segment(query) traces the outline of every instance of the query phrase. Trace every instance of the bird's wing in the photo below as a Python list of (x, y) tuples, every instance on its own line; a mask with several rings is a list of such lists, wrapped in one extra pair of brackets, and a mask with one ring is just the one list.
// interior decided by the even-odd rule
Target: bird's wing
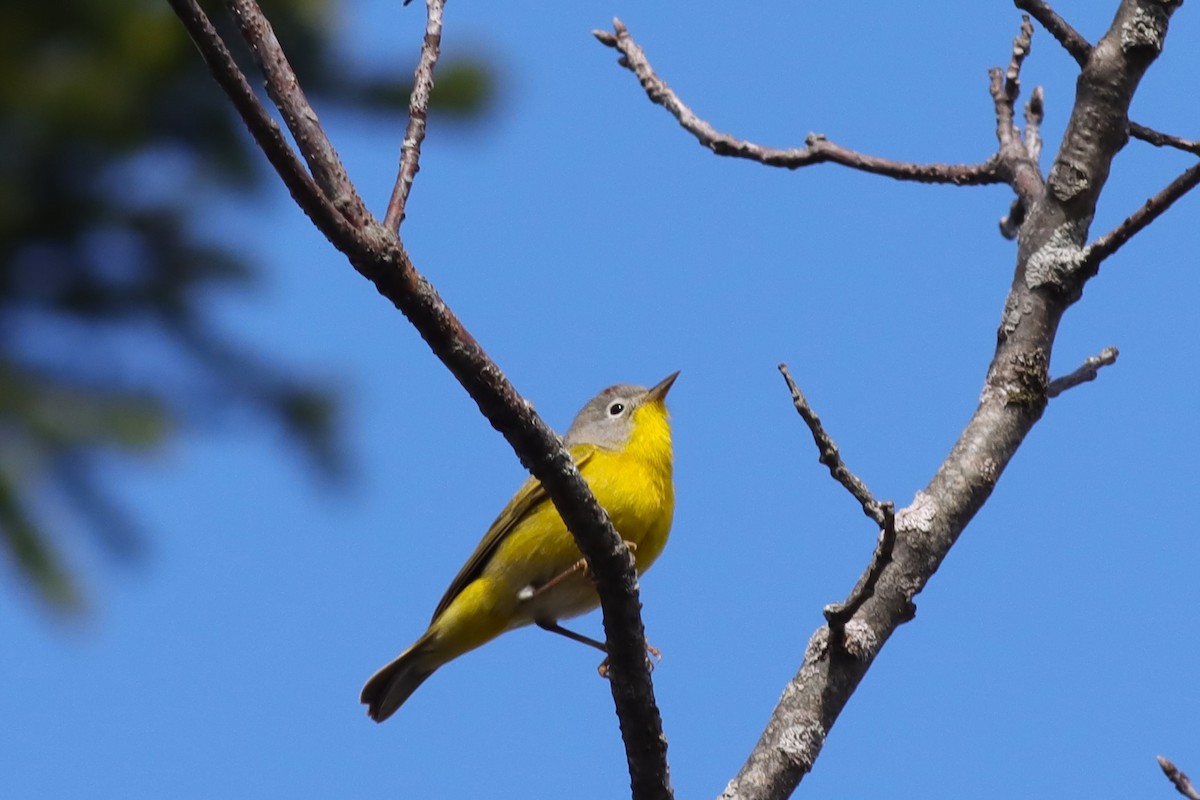
[[(452, 581), (433, 613), (432, 619), (436, 620), (465, 588), (482, 573), (500, 545), (513, 529), (535, 509), (548, 500), (548, 496), (539, 480), (531, 477), (510, 501), (492, 524), (470, 557)], [(581, 470), (598, 448), (593, 445), (576, 445), (568, 449), (577, 467)]]

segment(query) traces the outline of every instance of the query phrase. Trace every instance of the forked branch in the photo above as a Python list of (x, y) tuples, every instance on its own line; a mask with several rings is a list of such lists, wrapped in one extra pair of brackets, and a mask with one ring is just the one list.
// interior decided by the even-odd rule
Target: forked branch
[(347, 174), (338, 154), (322, 128), (316, 113), (309, 102), (269, 22), (255, 0), (226, 0), (226, 4), (237, 23), (242, 36), (266, 78), (267, 91), (293, 136), (316, 182), (329, 202), (357, 229), (368, 223), (370, 215)]
[(294, 197), (326, 237), (408, 318), (437, 356), (475, 400), (484, 416), (503, 434), (525, 466), (541, 482), (589, 561), (601, 602), (610, 668), (610, 683), (624, 741), (634, 798), (664, 800), (672, 795), (666, 759), (666, 746), (646, 659), (636, 577), (632, 557), (589, 490), (559, 438), (534, 412), (411, 262), (395, 230), (380, 225), (358, 202), (332, 147), (302, 93), (279, 44), (252, 0), (227, 0), (267, 76), (269, 92), (302, 148), (316, 179), (308, 174), (254, 93), (218, 34), (195, 0), (168, 0), (201, 52), (203, 58)]

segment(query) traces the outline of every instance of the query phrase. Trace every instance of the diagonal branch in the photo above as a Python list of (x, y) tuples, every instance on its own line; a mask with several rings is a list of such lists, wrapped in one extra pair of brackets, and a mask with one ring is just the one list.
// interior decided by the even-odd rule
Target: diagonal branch
[(957, 185), (979, 185), (1003, 183), (1005, 179), (999, 174), (995, 157), (974, 165), (920, 164), (890, 160), (857, 152), (833, 143), (822, 134), (809, 134), (804, 148), (779, 149), (766, 147), (719, 132), (707, 122), (696, 115), (654, 71), (643, 50), (632, 38), (621, 20), (613, 19), (613, 32), (597, 30), (592, 33), (602, 44), (617, 50), (623, 55), (619, 62), (635, 74), (652, 102), (661, 105), (702, 145), (718, 155), (748, 159), (765, 165), (795, 169), (826, 162), (836, 163), (851, 168), (900, 180), (928, 183), (945, 183)]
[(863, 481), (850, 471), (842, 459), (837, 446), (825, 430), (819, 418), (791, 376), (786, 363), (782, 363), (777, 366), (790, 391), (794, 406), (809, 429), (819, 452), (819, 462), (827, 467), (832, 477), (845, 488), (860, 504), (864, 514), (882, 528), (886, 527), (888, 513), (885, 508), (886, 504), (878, 502)]
[(398, 231), (404, 219), (407, 200), (418, 171), (422, 145), (426, 131), (428, 110), (433, 84), (433, 72), (439, 58), (442, 29), (442, 22), (445, 0), (427, 0), (427, 23), (419, 61), (415, 74), (413, 89), (410, 95), (409, 116), (402, 148), (398, 175), (388, 205), (383, 226)]
[(790, 391), (794, 406), (809, 429), (819, 452), (819, 461), (829, 469), (831, 476), (858, 500), (864, 513), (880, 526), (879, 539), (868, 570), (856, 585), (845, 602), (827, 605), (824, 610), (829, 629), (829, 645), (857, 657), (863, 647), (856, 637), (847, 637), (846, 626), (861, 607), (872, 595), (884, 570), (891, 561), (896, 538), (894, 504), (890, 501), (880, 502), (875, 499), (863, 481), (851, 472), (842, 460), (837, 446), (825, 430), (819, 418), (793, 379), (786, 364), (777, 365)]
[[(289, 148), (278, 127), (262, 107), (226, 47), (195, 0), (169, 0), (214, 75), (299, 204), (328, 239), (347, 256), (353, 266), (407, 317), (436, 355), (477, 403), (482, 413), (511, 445), (525, 467), (542, 483), (591, 566), (601, 604), (610, 668), (610, 684), (626, 751), (633, 795), (638, 800), (666, 800), (672, 797), (662, 725), (645, 656), (645, 639), (633, 559), (602, 508), (598, 505), (560, 439), (521, 396), (412, 263), (397, 235), (367, 216), (363, 225), (354, 225), (332, 205)], [(284, 119), (303, 117), (308, 105), (298, 93), (278, 91)], [(321, 173), (336, 180), (337, 167), (332, 149), (317, 148), (306, 155), (319, 162)], [(276, 64), (278, 43), (255, 26), (256, 46), (263, 50), (264, 60)]]
[(1027, 218), (1021, 226), (1013, 281), (1004, 305), (994, 353), (975, 412), (931, 480), (895, 518), (896, 539), (890, 559), (875, 577), (873, 562), (859, 582), (874, 581), (874, 589), (845, 623), (845, 632), (856, 631), (856, 648), (831, 648), (831, 629), (824, 625), (811, 636), (802, 663), (783, 693), (752, 752), (721, 796), (724, 800), (782, 800), (788, 797), (813, 766), (833, 725), (891, 634), (912, 617), (913, 599), (933, 576), (961, 534), (991, 494), (1002, 473), (1047, 406), (1047, 367), (1060, 321), (1068, 308), (1079, 299), (1089, 275), (1079, 267), (1083, 241), (1112, 161), (1125, 142), (1128, 107), (1142, 77), (1162, 48), (1176, 0), (1122, 0), (1114, 21), (1081, 74), (1071, 118), (1042, 196), (1026, 208)]
[(1120, 223), (1112, 230), (1096, 239), (1087, 249), (1083, 262), (1085, 269), (1095, 272), (1103, 261), (1164, 213), (1175, 202), (1200, 183), (1200, 163), (1197, 163), (1182, 173), (1162, 190), (1146, 201), (1144, 205)]
[(1026, 12), (1040, 23), (1081, 66), (1085, 66), (1092, 49), (1091, 44), (1047, 4), (1041, 0), (1014, 0), (1014, 4), (1017, 8)]
[(323, 232), (331, 231), (340, 236), (351, 236), (352, 231), (347, 222), (330, 203), (292, 150), (276, 122), (264, 108), (206, 14), (195, 0), (168, 0), (201, 54), (213, 77), (224, 91), (296, 202)]
[[(881, 504), (884, 515), (884, 522), (879, 534), (877, 545), (867, 569), (845, 602), (826, 605), (823, 611), (829, 630), (829, 641), (831, 646), (842, 650), (856, 658), (863, 657), (870, 649), (858, 635), (847, 636), (847, 626), (862, 607), (874, 594), (875, 590), (887, 567), (891, 564), (896, 541), (894, 505), (890, 500)], [(910, 605), (909, 620), (915, 615), (915, 605)]]
[(1171, 761), (1161, 755), (1156, 757), (1161, 769), (1180, 794), (1189, 800), (1200, 800), (1200, 792), (1194, 786), (1188, 776), (1184, 773)]
[(1129, 126), (1130, 135), (1157, 147), (1171, 147), (1200, 156), (1200, 141), (1189, 140), (1163, 133), (1132, 121)]
[(292, 68), (269, 23), (255, 0), (226, 0), (227, 5), (256, 61), (266, 77), (267, 92), (281, 113), (317, 183), (326, 197), (353, 226), (361, 227), (371, 220), (371, 216), (348, 177), (340, 158), (322, 129), (316, 113), (309, 103)]
[(1050, 381), (1046, 389), (1046, 398), (1053, 398), (1078, 385), (1095, 380), (1098, 376), (1099, 369), (1114, 364), (1119, 356), (1119, 350), (1113, 346), (1108, 346), (1100, 354), (1087, 358), (1082, 365), (1070, 373)]

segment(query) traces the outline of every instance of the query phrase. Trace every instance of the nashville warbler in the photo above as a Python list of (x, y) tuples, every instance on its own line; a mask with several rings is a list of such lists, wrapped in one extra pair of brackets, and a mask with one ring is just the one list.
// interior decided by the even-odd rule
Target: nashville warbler
[[(438, 603), (427, 631), (411, 646), (367, 681), (359, 697), (377, 723), (389, 718), (436, 669), (506, 631), (533, 624), (604, 650), (604, 644), (559, 627), (558, 621), (585, 613), (600, 603), (575, 541), (538, 480), (530, 478), (500, 513)], [(574, 419), (564, 441), (584, 480), (634, 554), (639, 575), (657, 559), (666, 544), (674, 511), (673, 454), (665, 397), (678, 375), (677, 371), (650, 389), (629, 385), (610, 386), (588, 402)]]

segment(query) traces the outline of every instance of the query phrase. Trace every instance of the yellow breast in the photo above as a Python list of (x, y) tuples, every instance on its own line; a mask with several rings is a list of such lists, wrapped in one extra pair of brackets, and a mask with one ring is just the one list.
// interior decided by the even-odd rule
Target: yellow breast
[(584, 468), (583, 475), (601, 506), (605, 508), (621, 537), (637, 546), (634, 551), (638, 572), (644, 572), (662, 552), (668, 537), (674, 512), (673, 461), (671, 434), (664, 406), (655, 403), (637, 409), (631, 438), (624, 449), (617, 451), (602, 450), (593, 454)]

